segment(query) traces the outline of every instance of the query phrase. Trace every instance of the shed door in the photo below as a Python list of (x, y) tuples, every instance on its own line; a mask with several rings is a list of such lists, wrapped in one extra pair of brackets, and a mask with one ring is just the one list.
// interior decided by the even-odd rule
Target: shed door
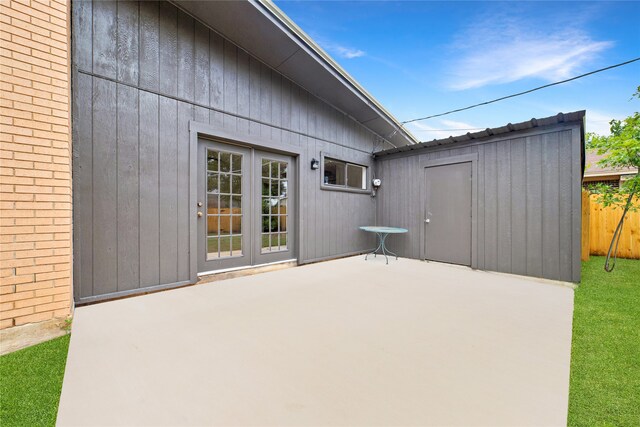
[(426, 200), (425, 213), (425, 259), (430, 260), (470, 266), (472, 253), (472, 162), (450, 164), (427, 167), (425, 171)]

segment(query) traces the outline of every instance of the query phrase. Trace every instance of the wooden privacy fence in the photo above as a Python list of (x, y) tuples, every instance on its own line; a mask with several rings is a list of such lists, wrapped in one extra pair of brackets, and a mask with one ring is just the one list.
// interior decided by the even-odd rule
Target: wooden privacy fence
[[(606, 255), (614, 232), (623, 213), (623, 209), (618, 207), (604, 207), (598, 203), (596, 195), (589, 195), (588, 191), (583, 191), (582, 198), (582, 259), (587, 260), (589, 255)], [(626, 216), (618, 248), (618, 257), (623, 258), (640, 259), (640, 212), (629, 211)]]

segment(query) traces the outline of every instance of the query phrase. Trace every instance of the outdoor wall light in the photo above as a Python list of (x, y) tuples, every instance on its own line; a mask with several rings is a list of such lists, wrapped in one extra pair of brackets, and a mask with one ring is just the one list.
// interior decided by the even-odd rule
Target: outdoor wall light
[(311, 169), (313, 170), (318, 170), (320, 165), (319, 160), (318, 160), (314, 158), (311, 161)]

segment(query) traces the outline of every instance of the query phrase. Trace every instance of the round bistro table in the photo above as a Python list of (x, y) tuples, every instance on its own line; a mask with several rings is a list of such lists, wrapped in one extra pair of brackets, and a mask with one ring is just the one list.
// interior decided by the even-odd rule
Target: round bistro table
[(407, 233), (408, 231), (407, 229), (395, 227), (377, 226), (361, 226), (360, 229), (367, 232), (375, 233), (378, 237), (378, 247), (371, 252), (366, 254), (365, 259), (366, 261), (368, 256), (372, 254), (376, 256), (380, 249), (386, 260), (386, 264), (388, 264), (388, 259), (387, 254), (395, 256), (397, 261), (398, 255), (390, 251), (386, 248), (385, 241), (389, 234), (396, 234)]

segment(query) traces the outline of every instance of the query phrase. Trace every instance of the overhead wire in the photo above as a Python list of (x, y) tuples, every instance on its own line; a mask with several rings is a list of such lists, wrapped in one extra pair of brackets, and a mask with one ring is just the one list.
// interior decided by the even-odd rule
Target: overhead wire
[(520, 96), (550, 87), (577, 80), (591, 75), (630, 64), (634, 62), (640, 61), (640, 57), (638, 57), (633, 59), (585, 73), (574, 77), (544, 85), (524, 91), (501, 97), (492, 100), (479, 103), (473, 105), (423, 117), (413, 119), (400, 122), (402, 128), (406, 124), (429, 119), (467, 110), (490, 104), (504, 100)]

